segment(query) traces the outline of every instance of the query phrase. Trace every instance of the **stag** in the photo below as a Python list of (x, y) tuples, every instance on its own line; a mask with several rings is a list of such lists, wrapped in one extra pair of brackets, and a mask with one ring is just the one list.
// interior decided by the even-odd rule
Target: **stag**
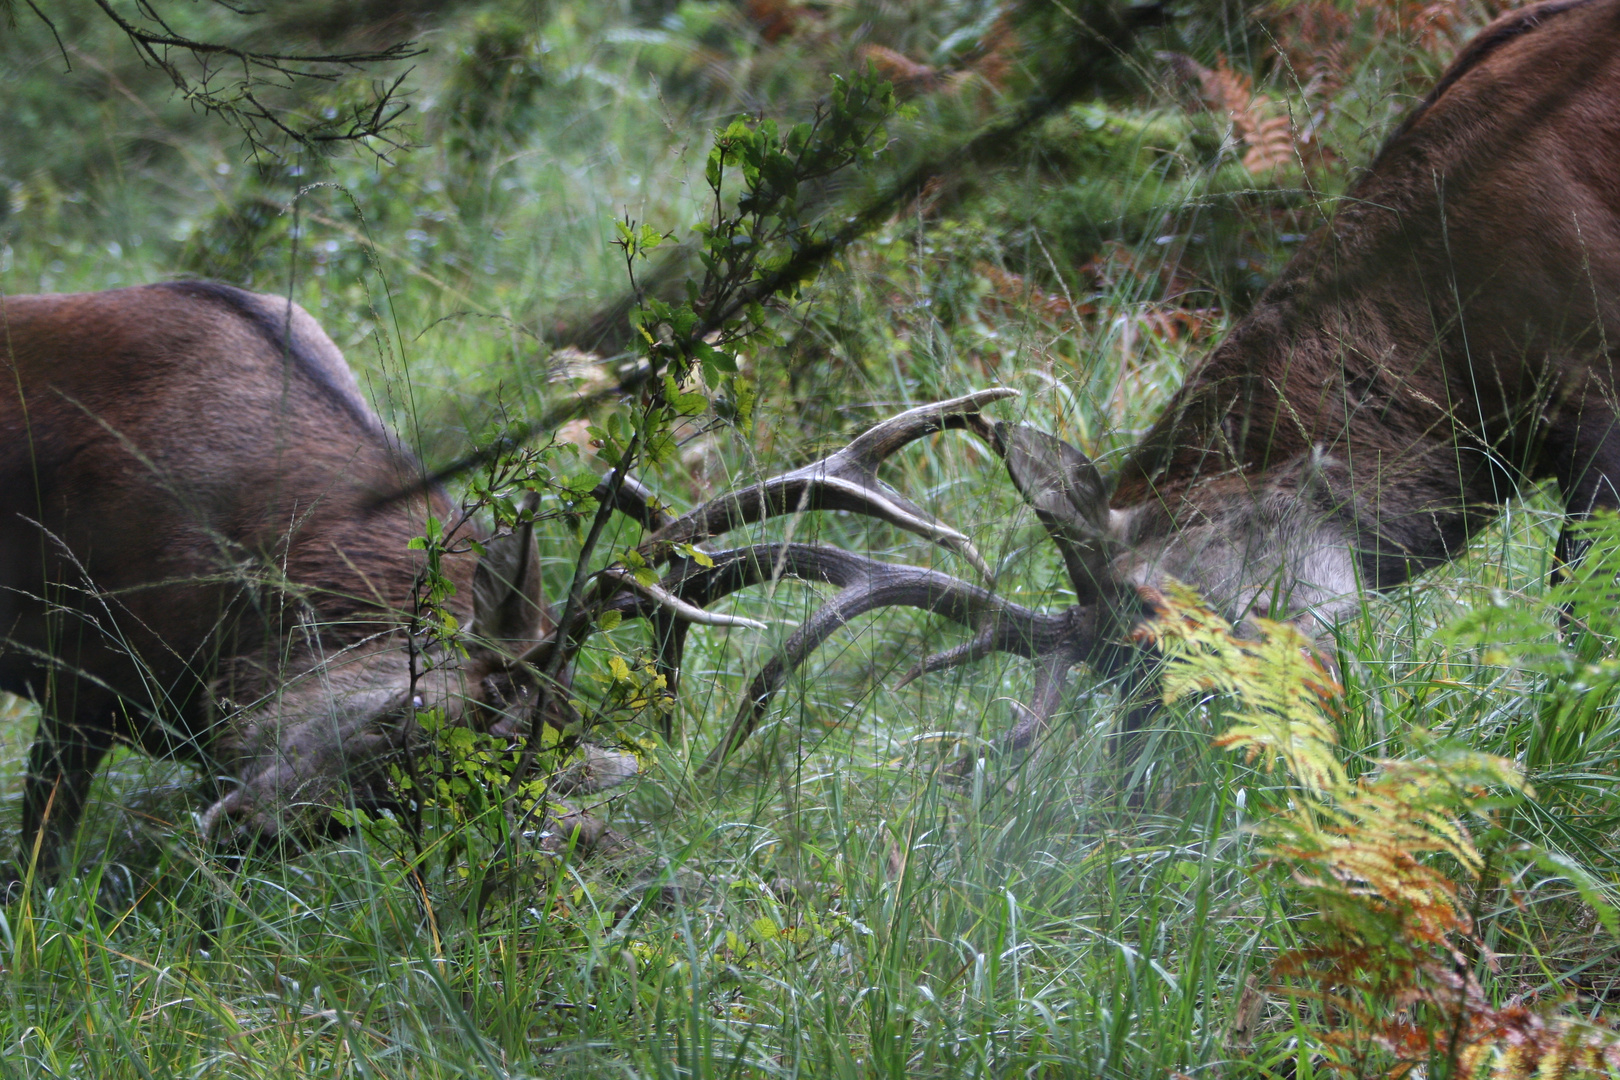
[[(454, 586), (445, 607), (468, 632), (459, 650), (421, 634), (423, 553), (412, 547), (434, 517), (450, 537), (479, 538), (366, 403), (339, 350), (305, 311), (286, 300), (209, 283), (185, 282), (89, 294), (0, 297), (0, 689), (36, 700), (41, 716), (25, 774), (20, 858), (14, 880), (50, 880), (79, 821), (96, 767), (118, 742), (195, 762), (218, 789), (201, 819), (204, 834), (229, 847), (306, 843), (332, 830), (334, 807), (397, 805), (387, 767), (424, 743), (419, 712), (499, 734), (523, 735), (540, 722), (571, 723), (565, 674), (606, 609), (656, 620), (672, 682), (688, 626), (744, 622), (701, 606), (781, 571), (763, 552), (723, 554), (706, 578), (690, 575), (692, 544), (761, 517), (807, 509), (854, 510), (914, 531), (984, 567), (969, 541), (876, 480), (878, 462), (913, 439), (954, 424), (1009, 391), (989, 391), (896, 417), (824, 463), (721, 498), (672, 523), (635, 483), (618, 478), (597, 491), (654, 531), (645, 558), (702, 603), (608, 566), (564, 628), (543, 599), (533, 526), (484, 540), (481, 560), (467, 542), (450, 543), (437, 570)], [(836, 554), (818, 577), (837, 579)], [(786, 569), (816, 576), (804, 559)]]
[[(1170, 576), (1193, 585), (1231, 619), (1286, 618), (1318, 638), (1358, 605), (1364, 590), (1385, 590), (1459, 554), (1511, 494), (1547, 478), (1557, 483), (1567, 515), (1554, 558), (1562, 566), (1579, 556), (1578, 521), (1598, 508), (1620, 508), (1620, 451), (1614, 345), (1620, 333), (1620, 0), (1549, 0), (1502, 16), (1480, 33), (1394, 132), (1339, 207), (1187, 380), (1154, 426), (1108, 478), (1079, 450), (1046, 433), (965, 414), (954, 420), (995, 449), (1060, 552), (1076, 602), (1060, 613), (1030, 612), (980, 587), (927, 569), (873, 566), (850, 555), (789, 545), (726, 557), (745, 563), (767, 560), (843, 590), (788, 641), (782, 660), (761, 673), (711, 764), (745, 739), (786, 671), (837, 626), (863, 612), (895, 603), (927, 608), (976, 629), (970, 642), (920, 664), (909, 677), (1002, 651), (1032, 658), (1038, 667), (1034, 691), (1002, 745), (1022, 748), (1050, 721), (1072, 667), (1081, 662), (1138, 682), (1148, 666), (1128, 643), (1146, 592)], [(667, 590), (701, 603), (733, 569), (724, 567), (666, 581)], [(1139, 726), (1144, 710), (1132, 709), (1125, 728)]]

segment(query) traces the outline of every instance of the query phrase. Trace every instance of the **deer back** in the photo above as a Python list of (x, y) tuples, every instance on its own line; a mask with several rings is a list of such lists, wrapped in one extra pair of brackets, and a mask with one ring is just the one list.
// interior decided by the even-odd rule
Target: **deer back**
[(1505, 15), (1473, 40), (1341, 200), (1330, 224), (1318, 231), (1174, 397), (1164, 415), (1123, 464), (1111, 501), (1118, 535), (1129, 551), (1119, 562), (1122, 575), (1144, 584), (1167, 572), (1201, 585), (1233, 613), (1334, 614), (1350, 606), (1357, 585), (1386, 588), (1455, 554), (1523, 481), (1554, 477), (1577, 514), (1602, 504), (1620, 470), (1610, 343), (1620, 339), (1620, 87), (1620, 4), (1613, 0), (1553, 0)]
[[(0, 660), (6, 687), (38, 681), (43, 654), (74, 665), (126, 695), (139, 698), (143, 681), (174, 687), (211, 672), (215, 656), (247, 657), (264, 648), (280, 654), (302, 611), (314, 611), (328, 640), (351, 643), (409, 609), (420, 564), (405, 544), (423, 531), (425, 515), (452, 516), (440, 495), (379, 503), (381, 496), (421, 482), (420, 468), (378, 422), (335, 346), (302, 309), (283, 300), (199, 282), (82, 295), (10, 297), (3, 302), (5, 377), (0, 383), (0, 562), (8, 579), (0, 590), (0, 622), (13, 646)], [(471, 596), (467, 559), (449, 565), (463, 596)]]

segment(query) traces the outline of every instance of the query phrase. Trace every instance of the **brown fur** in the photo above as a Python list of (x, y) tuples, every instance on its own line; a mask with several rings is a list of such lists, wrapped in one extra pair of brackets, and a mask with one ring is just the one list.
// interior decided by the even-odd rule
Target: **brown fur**
[(1455, 554), (1521, 484), (1554, 478), (1572, 515), (1620, 505), (1620, 431), (1617, 427), (1613, 343), (1620, 340), (1620, 0), (1552, 0), (1503, 16), (1472, 43), (1345, 196), (1331, 224), (1317, 233), (1189, 380), (1123, 467), (1111, 500), (1120, 574), (1140, 584), (1168, 571), (1205, 586), (1237, 616), (1253, 611), (1328, 619), (1349, 608), (1356, 585), (1385, 589)]
[[(398, 630), (414, 610), (421, 560), (408, 546), (429, 512), (448, 524), (456, 514), (441, 495), (379, 502), (377, 497), (421, 483), (422, 470), (367, 406), (339, 350), (303, 310), (283, 299), (201, 282), (83, 294), (0, 298), (0, 688), (38, 700), (43, 715), (28, 774), (23, 839), (25, 865), (37, 839), (46, 872), (76, 822), (92, 772), (115, 738), (197, 760), (228, 781), (223, 799), (208, 813), (209, 826), (273, 837), (286, 826), (285, 814), (315, 828), (346, 782), (364, 785), (383, 752), (399, 744), (410, 697), (459, 711), (461, 679), (455, 671), (415, 672)], [(473, 557), (454, 553), (443, 565), (456, 587), (451, 609), (464, 626), (473, 623)]]

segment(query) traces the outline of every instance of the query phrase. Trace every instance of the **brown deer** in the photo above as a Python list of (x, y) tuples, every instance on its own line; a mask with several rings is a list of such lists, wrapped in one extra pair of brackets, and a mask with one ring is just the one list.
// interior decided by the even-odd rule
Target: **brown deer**
[[(421, 568), (406, 543), (425, 529), (425, 515), (454, 518), (441, 494), (375, 506), (377, 496), (420, 481), (420, 470), (376, 419), (336, 347), (302, 309), (281, 300), (199, 282), (81, 295), (4, 297), (0, 310), (0, 688), (38, 700), (43, 711), (25, 782), (22, 862), (49, 876), (61, 845), (74, 831), (94, 769), (117, 739), (163, 754), (184, 754), (242, 782), (209, 811), (210, 820), (273, 835), (304, 806), (321, 806), (350, 763), (363, 768), (396, 733), (382, 721), (415, 699), (444, 699), (449, 674), (412, 661), (398, 640)], [(536, 636), (546, 627), (532, 569), (507, 596), (482, 587), (477, 617), (488, 636)], [(463, 599), (475, 595), (472, 561), (459, 557), (445, 567)]]
[[(794, 663), (834, 626), (862, 611), (897, 602), (934, 609), (980, 629), (974, 640), (919, 667), (929, 671), (1001, 650), (1037, 659), (1036, 689), (1005, 744), (1021, 747), (1046, 723), (1076, 662), (1140, 674), (1128, 633), (1144, 611), (1138, 592), (1170, 575), (1194, 585), (1235, 621), (1257, 614), (1290, 619), (1318, 635), (1357, 605), (1361, 589), (1386, 589), (1456, 555), (1521, 485), (1549, 478), (1557, 482), (1569, 516), (1555, 556), (1563, 564), (1579, 554), (1571, 524), (1596, 509), (1620, 507), (1620, 432), (1614, 363), (1620, 335), (1620, 0), (1549, 0), (1499, 17), (1469, 44), (1345, 195), (1331, 223), (1315, 234), (1186, 383), (1110, 483), (1080, 451), (1047, 434), (967, 416), (960, 422), (995, 447), (1061, 553), (1077, 602), (1058, 614), (1029, 612), (964, 582), (912, 568), (841, 570), (845, 591), (788, 644)], [(762, 676), (716, 756), (722, 756), (750, 731), (783, 672), (780, 665)]]
[[(336, 805), (388, 803), (386, 764), (422, 739), (415, 712), (438, 709), (453, 722), (514, 733), (526, 732), (545, 703), (565, 721), (567, 693), (542, 693), (541, 672), (564, 670), (605, 608), (660, 620), (672, 674), (687, 625), (730, 621), (609, 567), (563, 634), (543, 599), (532, 529), (486, 541), (482, 563), (466, 543), (450, 544), (440, 570), (455, 586), (449, 613), (472, 630), (464, 662), (415, 634), (423, 563), (411, 544), (434, 516), (452, 535), (477, 536), (368, 406), (338, 349), (297, 304), (220, 285), (188, 282), (90, 294), (0, 297), (0, 689), (37, 700), (42, 715), (26, 773), (19, 873), (49, 880), (76, 827), (95, 768), (116, 742), (191, 759), (219, 781), (219, 797), (202, 817), (206, 833), (231, 844), (308, 840), (327, 831)], [(820, 507), (867, 512), (978, 559), (964, 536), (933, 521), (872, 475), (881, 457), (1009, 392), (989, 391), (893, 419), (824, 467), (793, 473), (707, 506), (676, 525), (681, 539), (698, 539), (771, 514)], [(703, 602), (771, 576), (775, 567), (732, 554), (721, 559), (731, 578), (708, 580)], [(654, 530), (667, 523), (631, 482), (610, 491), (617, 504)], [(654, 565), (679, 558), (666, 533), (646, 550)]]

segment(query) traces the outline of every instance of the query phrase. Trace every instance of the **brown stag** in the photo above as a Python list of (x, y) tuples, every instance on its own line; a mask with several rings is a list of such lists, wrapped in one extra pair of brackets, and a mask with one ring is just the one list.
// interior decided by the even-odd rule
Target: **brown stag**
[[(22, 858), (48, 878), (80, 815), (90, 778), (116, 739), (162, 754), (186, 754), (241, 782), (209, 810), (209, 822), (275, 835), (295, 807), (327, 805), (346, 769), (373, 761), (395, 734), (384, 721), (412, 699), (443, 699), (449, 674), (413, 661), (396, 639), (421, 569), (408, 539), (423, 532), (427, 513), (448, 522), (452, 512), (440, 494), (373, 507), (378, 495), (420, 481), (420, 467), (402, 453), (361, 396), (355, 378), (328, 337), (294, 304), (221, 286), (187, 283), (81, 295), (4, 297), (0, 306), (0, 688), (35, 699), (43, 710), (25, 781)], [(525, 568), (504, 596), (480, 577), (478, 623), (491, 638), (538, 636), (546, 626), (534, 568)], [(472, 561), (458, 557), (445, 568), (463, 598), (475, 595)], [(463, 676), (475, 684), (488, 673), (475, 666)]]
[[(452, 722), (508, 732), (528, 731), (535, 713), (567, 719), (566, 693), (541, 693), (540, 671), (565, 669), (606, 606), (637, 617), (657, 613), (673, 663), (689, 623), (728, 621), (610, 567), (601, 572), (587, 603), (561, 634), (542, 596), (532, 529), (487, 541), (482, 563), (465, 543), (450, 546), (440, 569), (454, 586), (449, 612), (472, 633), (465, 661), (411, 633), (420, 612), (421, 554), (409, 547), (431, 516), (466, 538), (477, 535), (439, 491), (423, 491), (423, 471), (370, 409), (336, 346), (297, 304), (220, 285), (188, 282), (91, 294), (0, 297), (0, 689), (37, 700), (42, 712), (25, 779), (20, 869), (48, 880), (76, 827), (97, 764), (118, 741), (195, 761), (219, 783), (218, 798), (203, 816), (204, 832), (231, 844), (306, 840), (328, 829), (335, 805), (389, 803), (386, 765), (423, 738), (415, 713), (437, 709)], [(676, 527), (685, 540), (800, 507), (865, 511), (978, 559), (965, 539), (877, 482), (873, 471), (884, 455), (1008, 392), (990, 391), (894, 419), (821, 468), (799, 471), (700, 509)], [(704, 601), (771, 575), (772, 566), (722, 558), (731, 578), (709, 580)], [(613, 491), (618, 505), (655, 529), (663, 521), (632, 482)], [(680, 556), (663, 540), (647, 549), (654, 566)]]
[[(1346, 194), (1330, 224), (1317, 232), (1189, 379), (1109, 482), (1080, 451), (1039, 430), (962, 420), (1003, 455), (1012, 478), (1059, 547), (1077, 603), (1056, 615), (1028, 611), (933, 572), (899, 567), (840, 571), (849, 587), (787, 645), (793, 663), (835, 626), (863, 611), (896, 602), (930, 608), (979, 628), (974, 640), (919, 667), (934, 670), (1000, 650), (1037, 660), (1035, 695), (1004, 742), (1021, 747), (1047, 722), (1075, 663), (1140, 673), (1128, 633), (1144, 611), (1138, 592), (1171, 576), (1192, 584), (1235, 621), (1258, 615), (1289, 619), (1318, 635), (1357, 605), (1362, 589), (1387, 589), (1456, 555), (1522, 485), (1550, 478), (1558, 484), (1568, 516), (1555, 558), (1564, 563), (1579, 554), (1571, 524), (1598, 508), (1620, 508), (1620, 441), (1615, 363), (1620, 313), (1620, 0), (1548, 0), (1497, 18), (1468, 45)], [(724, 755), (753, 728), (759, 709), (747, 704), (717, 754)], [(766, 700), (783, 672), (779, 664), (754, 684), (754, 702)]]

